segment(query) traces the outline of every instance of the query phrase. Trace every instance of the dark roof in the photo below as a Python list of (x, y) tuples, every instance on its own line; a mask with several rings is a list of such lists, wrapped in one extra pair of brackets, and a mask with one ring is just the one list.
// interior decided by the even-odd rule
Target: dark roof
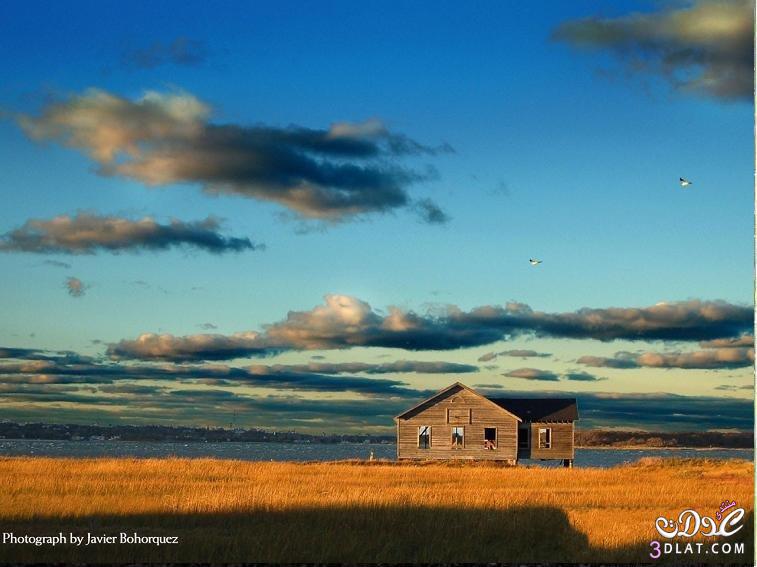
[(508, 411), (519, 417), (524, 421), (573, 421), (578, 420), (578, 416), (577, 403), (575, 398), (488, 398), (493, 402)]

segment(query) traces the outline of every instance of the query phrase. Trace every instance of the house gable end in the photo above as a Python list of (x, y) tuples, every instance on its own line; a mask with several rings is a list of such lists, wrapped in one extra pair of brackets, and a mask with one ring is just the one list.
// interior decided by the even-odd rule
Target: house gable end
[(521, 418), (505, 408), (493, 402), (489, 399), (467, 386), (459, 382), (457, 382), (442, 390), (399, 415), (395, 417), (395, 421), (408, 419), (437, 404), (461, 391), (466, 391), (475, 396), (487, 404), (520, 422)]

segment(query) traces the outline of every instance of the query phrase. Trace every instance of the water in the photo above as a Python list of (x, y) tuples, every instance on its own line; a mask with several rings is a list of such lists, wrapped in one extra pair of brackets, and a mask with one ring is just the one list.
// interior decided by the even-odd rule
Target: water
[[(236, 459), (254, 461), (329, 461), (349, 459), (368, 459), (371, 451), (377, 459), (394, 459), (396, 455), (395, 444), (359, 444), (355, 443), (331, 444), (250, 443), (240, 442), (202, 443), (112, 441), (0, 440), (0, 456), (98, 457), (123, 457), (144, 458), (167, 457)], [(613, 449), (576, 449), (575, 467), (608, 467), (633, 462), (644, 457), (664, 457), (753, 460), (753, 449), (715, 449), (709, 450), (681, 449), (643, 449), (635, 450)], [(524, 460), (523, 464), (546, 466), (561, 466), (559, 461), (534, 461)]]

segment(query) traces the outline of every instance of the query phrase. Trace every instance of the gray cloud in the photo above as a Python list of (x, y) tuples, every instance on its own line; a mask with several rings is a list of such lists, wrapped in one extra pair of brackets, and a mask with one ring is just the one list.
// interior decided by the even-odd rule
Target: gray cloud
[(374, 311), (368, 303), (346, 295), (327, 295), (325, 304), (308, 311), (290, 311), (285, 320), (265, 327), (261, 332), (250, 331), (230, 335), (206, 334), (178, 337), (173, 335), (145, 333), (133, 340), (125, 339), (108, 347), (110, 357), (164, 360), (219, 360), (250, 356), (261, 356), (289, 350), (345, 349), (358, 346), (396, 348), (407, 350), (448, 350), (491, 344), (509, 336), (529, 335), (542, 337), (602, 340), (655, 340), (696, 341), (740, 335), (754, 324), (752, 308), (716, 301), (690, 301), (659, 304), (644, 308), (624, 308), (586, 309), (565, 313), (548, 313), (535, 311), (525, 304), (511, 303), (504, 306), (483, 306), (467, 312), (450, 305), (440, 313), (420, 314), (391, 307), (386, 315)]
[[(5, 348), (0, 351), (6, 359), (0, 367), (0, 392), (4, 398), (3, 415), (4, 419), (79, 422), (105, 421), (118, 423), (227, 424), (230, 413), (235, 412), (240, 416), (254, 416), (246, 426), (280, 427), (297, 423), (297, 430), (330, 431), (392, 432), (392, 418), (410, 405), (427, 397), (431, 392), (406, 388), (400, 382), (382, 379), (289, 374), (270, 376), (255, 375), (246, 369), (216, 365), (140, 365), (103, 363), (75, 353)], [(582, 427), (628, 427), (666, 431), (699, 430), (731, 428), (753, 430), (753, 407), (751, 398), (686, 396), (664, 393), (633, 394), (551, 391), (536, 393), (508, 390), (506, 394), (513, 397), (570, 396), (578, 398)], [(306, 391), (353, 392), (360, 394), (361, 399), (307, 399), (291, 394)], [(233, 392), (217, 388), (231, 384), (282, 388), (291, 392), (272, 395), (246, 393), (238, 388)], [(488, 388), (496, 395), (502, 395), (503, 386), (499, 384), (478, 384), (485, 394)], [(218, 387), (213, 389), (186, 388), (188, 380)]]
[[(84, 152), (99, 165), (99, 173), (108, 176), (123, 176), (154, 186), (196, 182), (208, 194), (227, 194), (274, 202), (306, 218), (337, 221), (368, 213), (379, 213), (413, 205), (406, 190), (411, 184), (429, 179), (432, 172), (420, 172), (401, 167), (394, 162), (402, 156), (432, 155), (452, 151), (448, 145), (433, 147), (423, 145), (401, 134), (392, 133), (377, 119), (361, 123), (335, 123), (328, 129), (312, 129), (296, 126), (284, 128), (210, 123), (210, 107), (192, 95), (149, 92), (137, 100), (130, 100), (99, 90), (90, 90), (81, 95), (48, 105), (39, 116), (22, 115), (17, 120), (28, 136), (37, 140), (52, 140)], [(440, 216), (432, 214), (427, 220), (437, 222)]]
[[(140, 393), (116, 394), (84, 394), (73, 391), (56, 391), (60, 385), (10, 385), (4, 399), (3, 418), (23, 421), (38, 420), (48, 422), (105, 422), (227, 425), (231, 413), (236, 412), (242, 421), (248, 415), (251, 422), (241, 425), (281, 428), (282, 424), (297, 424), (297, 430), (319, 432), (326, 430), (389, 433), (393, 431), (392, 417), (405, 409), (416, 400), (421, 401), (427, 393), (418, 391), (412, 400), (403, 398), (387, 399), (378, 397), (356, 400), (314, 400), (284, 395), (254, 396), (214, 389), (164, 390)], [(754, 430), (753, 400), (733, 397), (687, 396), (665, 393), (643, 394), (624, 394), (548, 391), (540, 392), (539, 396), (577, 397), (582, 428), (610, 427), (643, 429), (653, 431), (702, 431), (714, 429)], [(534, 397), (534, 392), (508, 390), (506, 395), (514, 397)], [(490, 384), (492, 395), (503, 396), (502, 388)], [(68, 402), (64, 406), (54, 402)]]
[(493, 360), (499, 356), (504, 356), (524, 358), (538, 357), (543, 358), (550, 357), (551, 353), (540, 353), (534, 350), (522, 349), (513, 349), (496, 353), (494, 352), (490, 352), (483, 355), (477, 360), (480, 362), (484, 362)]
[(565, 373), (561, 375), (551, 371), (543, 370), (532, 368), (520, 368), (503, 374), (503, 376), (539, 381), (549, 381), (553, 382), (561, 380), (591, 382), (606, 380), (606, 378), (597, 376), (586, 372), (575, 371)]
[(65, 282), (65, 286), (70, 296), (78, 298), (83, 296), (86, 292), (89, 286), (83, 283), (79, 278), (73, 277), (68, 277)]
[(237, 238), (224, 236), (219, 232), (220, 221), (212, 216), (200, 221), (187, 222), (174, 219), (167, 224), (161, 224), (149, 217), (136, 220), (113, 216), (103, 216), (92, 213), (80, 212), (73, 216), (62, 215), (49, 219), (29, 219), (22, 226), (0, 236), (0, 252), (54, 253), (67, 254), (93, 254), (102, 250), (110, 253), (166, 250), (173, 247), (191, 247), (217, 254), (260, 249), (265, 246), (252, 243), (249, 238)]
[[(737, 429), (749, 431), (754, 429), (753, 399), (749, 398), (702, 396), (687, 396), (665, 392), (648, 393), (583, 392), (556, 390), (535, 392), (507, 390), (507, 395), (511, 397), (573, 397), (577, 399), (580, 416), (580, 426), (587, 429), (598, 428), (635, 428), (651, 431), (702, 431), (720, 429)], [(490, 395), (500, 398), (504, 393), (498, 388), (492, 388)], [(483, 388), (481, 393), (488, 394)]]
[(580, 381), (593, 382), (607, 380), (607, 377), (600, 377), (586, 372), (580, 371), (576, 371), (572, 372), (564, 373), (563, 378), (570, 381)]
[(511, 377), (537, 381), (559, 381), (559, 376), (553, 372), (549, 371), (532, 368), (522, 368), (514, 370), (502, 375), (506, 377)]
[(258, 370), (265, 373), (310, 372), (325, 374), (361, 373), (374, 374), (403, 373), (454, 374), (479, 372), (479, 367), (472, 365), (438, 361), (414, 361), (400, 360), (392, 362), (378, 364), (354, 362), (350, 363), (319, 363), (311, 362), (299, 365), (253, 365), (249, 368), (254, 372)]
[(608, 50), (620, 58), (631, 72), (650, 72), (659, 74), (678, 90), (696, 93), (724, 100), (753, 100), (754, 35), (754, 5), (752, 0), (698, 0), (685, 7), (667, 7), (661, 11), (646, 14), (636, 13), (619, 18), (607, 19), (594, 17), (563, 23), (553, 32), (553, 38), (576, 46)]
[(754, 385), (750, 384), (739, 386), (731, 384), (722, 384), (724, 385), (719, 385), (714, 388), (715, 390), (726, 391), (752, 390), (754, 389)]
[(157, 41), (147, 47), (128, 51), (123, 55), (123, 62), (125, 66), (147, 69), (150, 69), (169, 64), (184, 66), (197, 66), (205, 62), (208, 56), (208, 51), (203, 41), (185, 37), (179, 37), (168, 43)]
[(576, 362), (587, 366), (600, 368), (629, 369), (634, 369), (640, 367), (636, 359), (637, 354), (625, 352), (619, 352), (613, 357), (590, 356), (590, 355), (579, 357)]
[[(48, 265), (61, 268), (69, 269), (73, 266), (66, 262), (55, 260), (48, 260), (43, 260), (42, 264)], [(0, 250), (2, 250), (3, 242), (3, 237), (0, 237)]]
[(408, 399), (312, 400), (285, 395), (253, 396), (216, 389), (189, 389), (123, 394), (88, 394), (52, 390), (58, 386), (47, 385), (33, 390), (22, 387), (5, 395), (4, 418), (22, 421), (38, 420), (47, 422), (90, 423), (97, 421), (112, 423), (145, 424), (228, 425), (230, 414), (237, 413), (239, 426), (282, 429), (282, 423), (301, 431), (321, 432), (327, 430), (332, 432), (387, 433), (391, 431), (392, 417), (408, 407)]
[(532, 357), (549, 357), (552, 355), (549, 353), (540, 353), (533, 350), (519, 349), (514, 349), (500, 352), (499, 355), (502, 356), (519, 357), (523, 358)]
[(603, 367), (621, 369), (632, 369), (645, 367), (656, 368), (705, 369), (729, 369), (747, 367), (754, 365), (754, 348), (736, 348), (730, 347), (728, 348), (713, 348), (699, 351), (659, 353), (655, 352), (633, 353), (623, 351), (615, 353), (614, 357), (583, 356), (578, 359), (578, 363), (593, 367)]
[(414, 206), (418, 215), (423, 222), (430, 224), (446, 224), (452, 219), (435, 203), (429, 199), (421, 199), (416, 202)]
[(410, 388), (403, 382), (391, 379), (344, 376), (335, 377), (304, 368), (270, 367), (257, 366), (245, 368), (217, 364), (195, 365), (165, 364), (159, 365), (104, 362), (74, 355), (50, 353), (46, 355), (30, 349), (0, 349), (0, 355), (7, 354), (6, 361), (0, 365), (0, 383), (67, 384), (109, 384), (119, 381), (160, 380), (175, 384), (185, 381), (213, 379), (253, 386), (312, 392), (352, 392), (366, 396), (375, 396), (412, 398), (431, 393)]

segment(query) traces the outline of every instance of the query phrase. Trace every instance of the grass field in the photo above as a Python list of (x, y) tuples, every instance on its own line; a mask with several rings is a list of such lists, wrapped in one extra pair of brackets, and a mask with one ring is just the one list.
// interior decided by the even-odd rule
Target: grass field
[(179, 536), (179, 545), (128, 545), (102, 544), (85, 547), (60, 546), (0, 545), (0, 562), (125, 562), (148, 561), (210, 562), (456, 562), (612, 561), (649, 562), (649, 540), (659, 539), (653, 524), (660, 515), (674, 518), (687, 507), (712, 517), (723, 500), (734, 500), (747, 511), (747, 526), (727, 541), (746, 542), (746, 555), (686, 557), (687, 563), (714, 560), (753, 564), (753, 464), (742, 461), (644, 461), (636, 465), (604, 469), (503, 468), (481, 465), (399, 465), (391, 463), (290, 463), (168, 459), (82, 459), (4, 458), (0, 460), (0, 531), (23, 535), (137, 533), (141, 536)]

